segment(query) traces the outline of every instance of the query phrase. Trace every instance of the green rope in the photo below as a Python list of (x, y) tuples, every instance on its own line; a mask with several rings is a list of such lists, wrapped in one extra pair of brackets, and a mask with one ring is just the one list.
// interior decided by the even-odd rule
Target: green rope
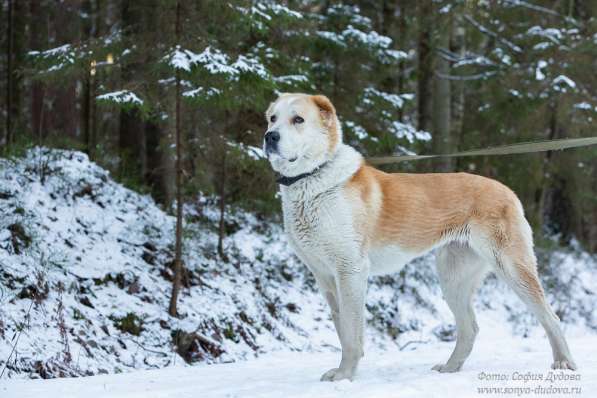
[(381, 165), (416, 160), (446, 157), (456, 157), (487, 156), (532, 153), (566, 149), (593, 145), (597, 145), (597, 137), (588, 137), (584, 138), (580, 138), (560, 139), (520, 143), (482, 149), (477, 149), (445, 154), (417, 155), (396, 155), (377, 157), (370, 157), (366, 158), (367, 162), (373, 165)]

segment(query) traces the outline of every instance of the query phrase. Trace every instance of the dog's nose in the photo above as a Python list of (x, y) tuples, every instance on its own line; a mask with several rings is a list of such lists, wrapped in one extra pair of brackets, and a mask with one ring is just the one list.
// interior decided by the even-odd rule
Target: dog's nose
[(273, 147), (275, 147), (278, 142), (280, 139), (280, 135), (278, 131), (267, 131), (265, 135), (265, 140), (266, 146)]

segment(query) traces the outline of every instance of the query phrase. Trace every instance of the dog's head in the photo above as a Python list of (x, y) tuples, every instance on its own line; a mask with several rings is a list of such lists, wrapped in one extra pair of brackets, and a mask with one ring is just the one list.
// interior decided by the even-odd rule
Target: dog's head
[(274, 170), (285, 176), (290, 177), (309, 172), (326, 162), (335, 153), (342, 138), (340, 127), (334, 107), (328, 98), (322, 95), (292, 94), (282, 94), (269, 107), (266, 113), (268, 128), (264, 138), (264, 150)]

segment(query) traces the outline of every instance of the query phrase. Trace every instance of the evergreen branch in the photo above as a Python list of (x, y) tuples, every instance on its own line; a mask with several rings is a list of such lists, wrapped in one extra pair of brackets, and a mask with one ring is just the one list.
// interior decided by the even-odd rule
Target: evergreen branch
[(487, 28), (475, 20), (468, 14), (464, 14), (464, 18), (471, 24), (479, 30), (480, 32), (492, 37), (504, 44), (513, 51), (517, 53), (523, 53), (522, 49), (518, 46), (510, 41), (500, 36), (493, 31)]
[(514, 6), (519, 6), (535, 11), (558, 17), (563, 18), (568, 22), (569, 22), (579, 28), (580, 24), (572, 17), (563, 15), (551, 9), (522, 0), (504, 0), (504, 2), (510, 4)]
[(485, 79), (495, 75), (498, 72), (494, 71), (488, 71), (490, 72), (485, 72), (472, 75), (464, 75), (460, 76), (456, 75), (448, 75), (437, 72), (435, 73), (440, 79), (444, 79), (458, 81), (465, 81)]

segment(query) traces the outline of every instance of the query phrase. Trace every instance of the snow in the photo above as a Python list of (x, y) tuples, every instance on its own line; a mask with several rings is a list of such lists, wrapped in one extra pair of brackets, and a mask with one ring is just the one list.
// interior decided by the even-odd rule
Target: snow
[(274, 13), (272, 14), (278, 15), (282, 15), (298, 19), (302, 19), (303, 18), (302, 14), (296, 11), (290, 9), (280, 4), (273, 3), (267, 4), (269, 3), (257, 3), (256, 7), (264, 11), (270, 11)]
[(316, 35), (325, 40), (332, 42), (336, 45), (343, 48), (351, 48), (361, 46), (377, 53), (383, 63), (389, 63), (403, 59), (408, 58), (408, 54), (402, 51), (389, 48), (393, 42), (391, 38), (387, 36), (381, 35), (375, 31), (365, 32), (351, 25), (349, 25), (339, 33), (328, 31), (317, 31)]
[(177, 46), (172, 52), (162, 59), (172, 68), (190, 72), (194, 67), (199, 66), (211, 74), (220, 74), (225, 76), (232, 81), (237, 81), (240, 75), (245, 74), (252, 74), (262, 79), (268, 79), (270, 75), (266, 67), (260, 62), (258, 58), (246, 55), (239, 55), (233, 63), (229, 56), (218, 49), (208, 46), (199, 54), (187, 49), (183, 49)]
[(200, 97), (203, 98), (211, 98), (221, 94), (221, 90), (214, 88), (211, 87), (206, 89), (203, 87), (199, 87), (191, 90), (185, 91), (181, 94), (185, 97), (194, 98)]
[(363, 102), (368, 105), (371, 105), (376, 98), (379, 98), (389, 104), (393, 107), (398, 109), (403, 107), (405, 100), (412, 100), (414, 97), (414, 95), (409, 93), (405, 94), (399, 94), (389, 93), (382, 91), (376, 89), (372, 87), (367, 87), (364, 92), (363, 97)]
[(574, 108), (584, 110), (594, 110), (596, 113), (597, 111), (597, 106), (594, 107), (589, 103), (585, 101), (582, 101), (584, 102), (574, 104)]
[(297, 75), (290, 75), (278, 76), (273, 79), (278, 83), (288, 84), (301, 83), (307, 83), (309, 82), (309, 78), (307, 76), (299, 74), (295, 74)]
[(42, 60), (46, 62), (50, 62), (50, 67), (45, 71), (49, 73), (58, 71), (75, 64), (76, 60), (79, 55), (74, 47), (70, 44), (67, 44), (54, 48), (42, 51), (33, 50), (28, 52), (29, 56), (35, 59)]
[(389, 48), (392, 42), (392, 39), (386, 36), (381, 35), (374, 31), (364, 32), (356, 28), (351, 25), (347, 25), (349, 26), (342, 32), (342, 36), (347, 39), (351, 39), (357, 42), (368, 45), (374, 47)]
[(118, 104), (129, 104), (139, 106), (143, 104), (143, 102), (134, 92), (127, 90), (121, 90), (117, 91), (103, 94), (96, 97), (97, 100), (111, 102)]
[(543, 28), (539, 26), (534, 26), (529, 28), (527, 32), (528, 36), (537, 36), (545, 38), (551, 41), (556, 44), (559, 44), (561, 39), (563, 38), (563, 34), (559, 29), (555, 28)]
[(545, 75), (543, 72), (543, 68), (544, 68), (548, 65), (546, 61), (542, 60), (540, 60), (539, 62), (538, 60), (537, 66), (535, 70), (535, 79), (540, 81), (545, 79)]
[(574, 104), (574, 108), (578, 109), (587, 110), (592, 110), (593, 108), (593, 106), (587, 102), (582, 102), (580, 103)]
[(233, 5), (229, 6), (245, 15), (250, 15), (253, 19), (251, 22), (261, 29), (265, 26), (259, 21), (255, 21), (253, 17), (257, 16), (268, 22), (272, 21), (274, 16), (296, 19), (302, 19), (303, 15), (299, 12), (293, 10), (280, 4), (272, 2), (258, 2), (253, 6), (249, 8)]
[(67, 56), (71, 54), (73, 50), (72, 46), (70, 44), (67, 44), (54, 48), (42, 51), (38, 51), (34, 50), (27, 52), (31, 56), (40, 56), (44, 58), (49, 58), (61, 56)]
[(345, 120), (347, 121), (343, 121), (343, 124), (350, 130), (360, 139), (362, 140), (366, 138), (370, 137), (365, 128), (349, 120)]
[(415, 129), (412, 125), (403, 123), (399, 121), (392, 121), (391, 132), (398, 138), (405, 138), (411, 143), (417, 140), (422, 141), (427, 141), (431, 140), (431, 134), (428, 132)]
[[(551, 355), (546, 339), (539, 340), (494, 338), (491, 333), (484, 333), (483, 326), (470, 359), (459, 373), (441, 374), (430, 369), (433, 365), (446, 359), (450, 354), (453, 344), (443, 343), (412, 345), (401, 351), (395, 346), (366, 353), (354, 381), (321, 382), (317, 379), (324, 371), (337, 365), (339, 353), (275, 353), (250, 361), (226, 364), (202, 365), (189, 368), (171, 367), (159, 370), (133, 372), (125, 374), (43, 381), (0, 381), (0, 395), (8, 397), (31, 398), (59, 398), (70, 397), (101, 398), (147, 397), (156, 398), (217, 397), (285, 398), (308, 397), (376, 398), (389, 397), (477, 397), (481, 395), (498, 395), (495, 389), (501, 389), (508, 396), (546, 395), (539, 391), (559, 391), (581, 391), (586, 396), (597, 390), (597, 336), (572, 341), (571, 350), (584, 354), (576, 356), (580, 371), (551, 371), (548, 365)], [(546, 396), (560, 397), (574, 395), (579, 393), (551, 394)]]
[[(128, 189), (112, 180), (107, 172), (79, 152), (35, 148), (16, 160), (0, 159), (0, 329), (0, 369), (7, 367), (3, 379), (49, 378), (123, 373), (161, 368), (166, 372), (182, 372), (181, 388), (197, 386), (200, 380), (216, 389), (216, 377), (227, 381), (236, 370), (243, 381), (237, 386), (262, 395), (275, 390), (278, 384), (250, 384), (279, 356), (287, 359), (292, 367), (267, 374), (281, 383), (289, 379), (327, 395), (335, 391), (315, 380), (337, 360), (339, 346), (328, 309), (307, 269), (293, 256), (279, 224), (272, 220), (263, 220), (241, 209), (228, 208), (224, 219), (229, 233), (224, 242), (230, 261), (221, 261), (216, 254), (218, 214), (217, 199), (201, 195), (185, 204), (183, 258), (187, 273), (179, 304), (180, 318), (169, 317), (166, 312), (171, 288), (174, 218), (145, 196)], [(358, 393), (360, 387), (378, 389), (389, 379), (403, 382), (402, 372), (422, 382), (430, 365), (446, 359), (450, 344), (440, 343), (454, 338), (453, 318), (441, 296), (431, 255), (410, 263), (400, 274), (371, 278), (367, 300), (367, 354), (360, 378), (353, 384), (338, 384)], [(597, 326), (597, 260), (577, 247), (540, 254), (541, 276), (550, 303), (563, 321), (575, 353), (587, 351), (579, 346), (581, 339), (594, 337)], [(517, 361), (528, 352), (523, 347), (539, 343), (541, 361), (528, 363), (543, 368), (549, 361), (548, 348), (542, 329), (511, 291), (495, 278), (489, 278), (481, 289), (476, 304), (482, 332), (477, 350), (493, 347), (493, 338), (516, 338), (521, 349), (510, 353)], [(68, 381), (23, 384), (1, 381), (0, 388), (19, 386), (26, 388), (80, 388)], [(259, 148), (241, 146), (237, 147), (256, 160), (262, 155)], [(428, 351), (435, 353), (424, 360), (409, 354), (411, 348)], [(134, 333), (121, 327), (127, 316), (141, 329)], [(156, 373), (135, 373), (132, 380), (144, 383)], [(87, 379), (90, 390), (97, 380), (117, 383), (121, 376), (104, 379)], [(205, 364), (240, 362), (219, 367), (204, 367)], [(422, 379), (408, 367), (416, 365)], [(392, 354), (396, 346), (409, 348)], [(479, 362), (487, 369), (494, 369), (488, 362)], [(483, 333), (501, 332), (484, 339)], [(30, 394), (23, 389), (17, 396)], [(473, 353), (471, 369), (477, 360)], [(420, 346), (410, 341), (425, 341)], [(301, 393), (291, 389), (289, 395)]]
[[(258, 160), (267, 158), (262, 148), (257, 147), (237, 142), (227, 141), (228, 145), (239, 150), (254, 160)], [(248, 257), (254, 258), (256, 254), (252, 254), (254, 255)], [(247, 253), (242, 253), (245, 254)]]
[[(431, 134), (425, 131), (420, 131), (414, 128), (412, 125), (395, 120), (395, 111), (403, 107), (405, 102), (413, 99), (414, 95), (410, 93), (399, 94), (386, 92), (377, 89), (373, 87), (366, 87), (361, 97), (361, 103), (363, 106), (358, 108), (359, 112), (365, 113), (368, 108), (375, 107), (382, 110), (381, 113), (384, 118), (380, 121), (386, 125), (383, 129), (383, 133), (388, 133), (399, 139), (405, 139), (412, 143), (416, 141), (427, 141), (431, 139)], [(351, 121), (345, 121), (344, 124), (361, 140), (366, 138), (377, 139), (368, 134), (365, 128)], [(404, 153), (404, 148), (397, 148), (403, 151)]]
[(200, 65), (211, 74), (235, 75), (238, 71), (229, 65), (229, 57), (218, 49), (207, 46), (201, 53), (197, 54), (189, 50), (178, 47), (170, 54), (163, 59), (173, 68), (191, 71), (192, 66)]
[(553, 44), (549, 42), (542, 42), (535, 44), (533, 47), (534, 50), (545, 50), (553, 46)]
[(443, 6), (439, 11), (440, 14), (446, 14), (450, 12), (452, 8), (452, 5), (450, 4)]
[(568, 77), (564, 75), (560, 75), (555, 78), (554, 78), (552, 82), (552, 86), (556, 91), (567, 92), (568, 88), (573, 89), (577, 88), (576, 87), (576, 83)]
[(337, 45), (342, 47), (346, 47), (347, 45), (344, 41), (342, 35), (338, 34), (334, 32), (326, 31), (317, 31), (316, 34), (320, 37), (329, 41), (333, 42)]
[[(222, 263), (214, 254), (217, 237), (213, 231), (218, 215), (204, 197), (192, 205), (204, 208), (200, 213), (190, 208), (185, 213), (208, 219), (202, 224), (188, 224), (185, 228), (191, 238), (184, 243), (190, 288), (184, 289), (179, 306), (184, 319), (169, 319), (165, 311), (170, 290), (173, 219), (157, 207), (150, 198), (137, 194), (113, 182), (105, 171), (90, 162), (85, 155), (76, 152), (39, 150), (30, 152), (21, 162), (1, 164), (0, 189), (10, 199), (0, 201), (0, 210), (9, 215), (0, 221), (0, 261), (3, 269), (0, 284), (6, 288), (0, 314), (3, 324), (0, 335), (0, 367), (9, 356), (17, 332), (25, 320), (24, 314), (32, 301), (23, 292), (33, 289), (41, 292), (46, 282), (53, 288), (35, 305), (7, 376), (39, 377), (39, 372), (48, 377), (118, 372), (128, 369), (161, 367), (176, 361), (183, 362), (173, 351), (172, 330), (198, 332), (219, 342), (216, 347), (199, 347), (192, 360), (213, 361), (230, 361), (250, 357), (268, 349), (316, 349), (331, 341), (326, 331), (321, 342), (312, 332), (303, 331), (302, 317), (313, 319), (325, 313), (325, 307), (312, 286), (306, 285), (305, 277), (280, 238), (279, 226), (267, 231), (268, 236), (254, 232), (259, 226), (251, 215), (227, 216), (227, 223), (240, 230), (225, 241), (234, 263)], [(143, 329), (138, 336), (120, 331), (114, 321), (132, 313), (142, 319)], [(10, 234), (11, 225), (21, 225), (32, 242), (26, 245)], [(234, 252), (245, 242), (251, 242), (254, 257), (248, 258)], [(60, 337), (57, 313), (62, 313), (67, 327), (67, 341)], [(39, 166), (47, 170), (44, 184), (37, 176)], [(66, 288), (61, 295), (54, 290), (58, 284)], [(271, 264), (287, 264), (275, 267)]]
[(251, 57), (243, 55), (239, 55), (236, 61), (231, 66), (240, 73), (247, 73), (254, 74), (258, 76), (263, 79), (268, 79), (270, 75), (264, 65), (256, 58)]
[(490, 66), (496, 65), (493, 61), (486, 57), (478, 54), (469, 53), (456, 62), (454, 63), (452, 67), (456, 68), (469, 65)]
[(386, 55), (392, 60), (398, 60), (405, 59), (409, 58), (409, 55), (405, 52), (400, 50), (396, 50), (388, 49), (381, 55)]
[(509, 54), (505, 53), (503, 49), (499, 47), (496, 47), (492, 52), (495, 56), (499, 58), (500, 62), (507, 66), (511, 66), (512, 64), (512, 58)]

